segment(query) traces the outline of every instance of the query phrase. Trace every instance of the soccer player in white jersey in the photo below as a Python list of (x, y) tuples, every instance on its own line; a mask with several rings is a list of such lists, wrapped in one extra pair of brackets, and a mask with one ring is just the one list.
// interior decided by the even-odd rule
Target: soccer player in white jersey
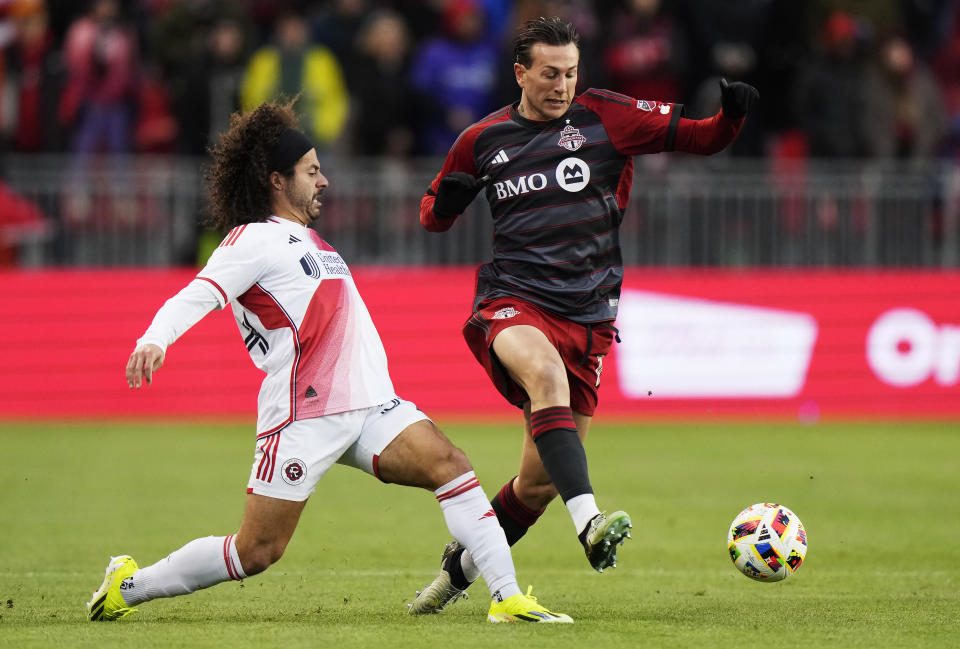
[(197, 277), (159, 309), (148, 329), (138, 341), (125, 369), (130, 388), (152, 383), (154, 373), (163, 365), (166, 348), (212, 310), (230, 305), (251, 359), (266, 375), (259, 394), (256, 445), (242, 521), (235, 534), (197, 538), (152, 565), (141, 569), (128, 554), (110, 558), (103, 582), (87, 604), (90, 621), (116, 620), (132, 612), (136, 605), (158, 598), (184, 595), (225, 581), (238, 580), (260, 573), (279, 560), (318, 481), (334, 463), (354, 466), (384, 482), (433, 489), (451, 534), (470, 551), (492, 595), (488, 621), (573, 622), (568, 615), (553, 613), (519, 590), (507, 541), (467, 459), (422, 411), (395, 394), (382, 343), (342, 257), (308, 226), (318, 218), (328, 181), (320, 171), (314, 146), (296, 129), (297, 119), (291, 104), (265, 104), (245, 115), (236, 114), (215, 148), (208, 176), (214, 222), (228, 233)]

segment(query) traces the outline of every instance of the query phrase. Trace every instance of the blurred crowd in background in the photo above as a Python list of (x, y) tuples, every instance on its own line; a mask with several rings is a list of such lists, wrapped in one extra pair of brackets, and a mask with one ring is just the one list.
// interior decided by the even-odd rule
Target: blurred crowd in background
[[(710, 160), (714, 170), (689, 177), (664, 171), (683, 157), (645, 157), (641, 166), (651, 182), (634, 193), (633, 250), (649, 251), (631, 263), (779, 263), (960, 265), (960, 13), (954, 0), (77, 0), (0, 0), (0, 265), (188, 263), (206, 248), (195, 232), (203, 196), (199, 171), (208, 149), (236, 111), (252, 109), (264, 101), (297, 97), (302, 124), (327, 168), (343, 170), (323, 226), (357, 259), (371, 263), (419, 263), (441, 253), (416, 256), (432, 242), (415, 226), (418, 200), (438, 163), (463, 128), (520, 96), (512, 68), (512, 38), (526, 20), (557, 14), (575, 24), (583, 37), (578, 91), (599, 86), (641, 99), (682, 103), (689, 118), (709, 117), (719, 109), (719, 78), (745, 81), (759, 88), (761, 99), (734, 145)], [(471, 230), (447, 261), (482, 258), (489, 234)], [(403, 260), (384, 256), (391, 251), (407, 251)], [(750, 175), (756, 165), (768, 170), (766, 176)], [(720, 164), (735, 172), (719, 178)]]
[(636, 97), (685, 104), (687, 117), (705, 117), (718, 110), (718, 78), (744, 80), (759, 88), (762, 100), (730, 154), (744, 157), (903, 158), (957, 157), (960, 146), (960, 19), (955, 0), (435, 0), (406, 1), (344, 0), (284, 2), (280, 0), (0, 0), (0, 152), (125, 152), (202, 155), (234, 111), (298, 93), (303, 126), (324, 154), (403, 157), (443, 155), (462, 128), (520, 96), (512, 72), (512, 35), (525, 20), (541, 15), (561, 15), (577, 25), (583, 37), (579, 90), (601, 86)]

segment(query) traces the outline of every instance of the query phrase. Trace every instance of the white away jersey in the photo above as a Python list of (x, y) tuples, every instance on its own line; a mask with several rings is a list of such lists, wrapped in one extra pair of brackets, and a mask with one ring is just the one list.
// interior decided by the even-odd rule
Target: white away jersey
[(395, 396), (383, 344), (342, 257), (314, 231), (288, 220), (272, 217), (266, 221), (239, 226), (230, 231), (197, 276), (213, 292), (221, 307), (230, 302), (239, 330), (254, 364), (266, 373), (258, 398), (258, 435), (268, 434), (293, 421), (379, 405)]

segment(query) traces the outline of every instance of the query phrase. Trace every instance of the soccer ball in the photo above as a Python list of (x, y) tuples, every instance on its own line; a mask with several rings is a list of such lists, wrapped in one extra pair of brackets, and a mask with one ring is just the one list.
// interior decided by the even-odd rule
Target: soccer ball
[(807, 546), (806, 532), (798, 517), (790, 510), (782, 505), (771, 503), (759, 503), (747, 507), (737, 515), (730, 527), (727, 540), (729, 555), (737, 569), (746, 576), (758, 581), (771, 582), (783, 580), (798, 570), (806, 556)]

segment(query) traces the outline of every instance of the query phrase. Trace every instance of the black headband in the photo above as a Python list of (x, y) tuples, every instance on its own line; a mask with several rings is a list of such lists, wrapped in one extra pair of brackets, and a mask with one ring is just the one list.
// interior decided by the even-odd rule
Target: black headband
[(285, 171), (299, 161), (302, 156), (312, 149), (313, 145), (307, 137), (299, 131), (288, 127), (281, 134), (276, 144), (270, 152), (268, 162), (270, 171)]

